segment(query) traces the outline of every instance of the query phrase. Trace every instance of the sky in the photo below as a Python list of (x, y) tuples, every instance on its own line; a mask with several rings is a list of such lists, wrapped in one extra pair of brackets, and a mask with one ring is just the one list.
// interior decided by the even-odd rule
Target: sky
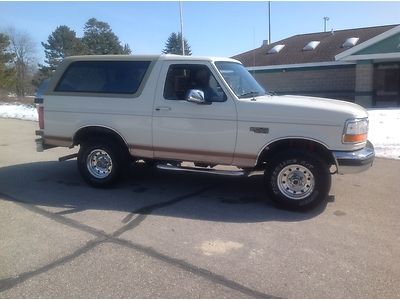
[[(51, 32), (61, 25), (66, 25), (73, 29), (79, 37), (83, 35), (84, 24), (91, 17), (107, 22), (123, 43), (128, 43), (135, 54), (160, 54), (170, 33), (180, 31), (179, 1), (161, 2), (20, 2), (0, 2), (0, 31), (10, 26), (18, 30), (27, 32), (36, 44), (36, 51), (40, 63), (44, 58), (44, 50), (40, 43), (46, 41)], [(268, 2), (212, 2), (182, 1), (183, 12), (184, 34), (191, 47), (193, 55), (204, 55), (229, 57), (259, 47), (264, 39), (268, 39)], [(400, 24), (400, 2), (329, 2), (297, 2), (271, 1), (271, 30), (272, 42), (298, 34), (324, 31), (324, 23), (323, 16), (329, 16), (327, 28), (336, 30), (393, 24)]]

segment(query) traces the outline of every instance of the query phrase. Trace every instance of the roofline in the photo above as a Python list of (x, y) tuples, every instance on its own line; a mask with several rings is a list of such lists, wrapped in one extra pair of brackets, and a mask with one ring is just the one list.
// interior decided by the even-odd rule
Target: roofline
[(186, 56), (170, 54), (160, 55), (92, 55), (70, 56), (65, 58), (64, 61), (77, 61), (110, 60), (149, 60), (154, 61), (158, 60), (169, 61), (173, 60), (182, 61), (188, 60), (191, 61), (207, 61), (211, 62), (220, 61), (227, 61), (240, 63), (239, 61), (231, 58), (223, 57), (201, 56)]
[(365, 60), (373, 60), (386, 59), (384, 60), (391, 59), (396, 59), (400, 58), (400, 53), (398, 52), (394, 52), (390, 53), (383, 53), (371, 54), (357, 55), (347, 56), (340, 60), (340, 61), (345, 62), (345, 61), (350, 62), (348, 61)]
[(262, 66), (246, 67), (247, 70), (252, 71), (270, 70), (279, 69), (303, 68), (319, 67), (328, 66), (354, 65), (355, 63), (356, 62), (339, 61), (328, 61), (324, 62), (303, 63), (294, 64), (292, 64), (276, 65)]
[(220, 61), (227, 61), (231, 62), (242, 63), (241, 62), (235, 59), (226, 57), (203, 56), (186, 56), (171, 54), (167, 54), (165, 55), (161, 55), (159, 59), (168, 61), (175, 60), (179, 60), (202, 61), (207, 61), (211, 62)]
[[(363, 29), (367, 29), (376, 28), (393, 26), (394, 27), (400, 26), (400, 24), (390, 24), (386, 25), (373, 26), (365, 27), (361, 27), (344, 29), (334, 30), (333, 28), (333, 32), (335, 33), (337, 32), (350, 31)], [(295, 36), (299, 36), (317, 34), (329, 33), (328, 34), (332, 31), (318, 31), (320, 32), (314, 32), (301, 34), (293, 35)]]
[(121, 55), (117, 54), (119, 55), (89, 55), (69, 56), (65, 58), (64, 57), (64, 61), (70, 61), (91, 60), (122, 60), (120, 59), (132, 60), (136, 59), (143, 60), (155, 60), (159, 59), (160, 55)]
[[(335, 60), (339, 60), (338, 56), (361, 45), (364, 45), (365, 42), (372, 40), (377, 37), (383, 34), (391, 31), (395, 29), (400, 27), (400, 24), (389, 24), (387, 25), (374, 26), (366, 27), (350, 28), (348, 29), (334, 30), (334, 32), (352, 31), (356, 30), (365, 29), (377, 28), (393, 26), (394, 27), (390, 29), (358, 45), (354, 46), (350, 49), (348, 49), (340, 53), (335, 56)], [(318, 34), (322, 34), (324, 33), (328, 34), (330, 33), (329, 31), (325, 32), (320, 31), (322, 32), (314, 32), (310, 33), (298, 34), (284, 38), (282, 39), (269, 44), (266, 46), (272, 46), (272, 47), (294, 37)], [(259, 49), (266, 48), (268, 48), (264, 45), (260, 45), (262, 46), (252, 49), (246, 51), (232, 56), (233, 57), (239, 57), (253, 52)]]
[(349, 49), (340, 53), (335, 56), (335, 60), (348, 60), (344, 58), (351, 55), (354, 53), (364, 49), (391, 36), (400, 32), (400, 25), (397, 26), (386, 31), (368, 40), (364, 41), (364, 42)]

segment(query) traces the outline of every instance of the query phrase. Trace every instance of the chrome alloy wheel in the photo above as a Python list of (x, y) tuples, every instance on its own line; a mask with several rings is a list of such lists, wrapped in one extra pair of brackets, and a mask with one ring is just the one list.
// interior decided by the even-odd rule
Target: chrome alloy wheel
[(292, 164), (287, 166), (280, 171), (277, 178), (277, 184), (280, 191), (282, 193), (287, 197), (291, 199), (298, 200), (303, 199), (309, 196), (314, 191), (315, 181), (313, 173), (307, 168), (301, 165), (296, 164)]
[(96, 149), (92, 151), (91, 151), (87, 158), (87, 168), (91, 175), (95, 177), (95, 178), (102, 179), (107, 177), (111, 173), (113, 166), (112, 159), (110, 155), (105, 151), (101, 149)]

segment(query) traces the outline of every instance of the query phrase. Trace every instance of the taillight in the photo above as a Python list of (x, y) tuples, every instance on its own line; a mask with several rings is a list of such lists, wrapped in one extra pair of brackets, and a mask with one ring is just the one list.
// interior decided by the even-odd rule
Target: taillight
[(38, 105), (37, 107), (38, 115), (39, 127), (40, 129), (44, 129), (44, 109), (43, 105)]
[(39, 124), (39, 128), (43, 130), (44, 128), (44, 113), (43, 98), (39, 97), (37, 97), (34, 99), (34, 103), (35, 103), (37, 107), (38, 117)]

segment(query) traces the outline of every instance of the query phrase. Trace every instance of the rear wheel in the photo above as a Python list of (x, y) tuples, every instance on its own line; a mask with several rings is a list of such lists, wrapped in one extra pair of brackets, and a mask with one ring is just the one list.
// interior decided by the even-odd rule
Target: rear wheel
[(311, 155), (302, 151), (287, 151), (277, 156), (268, 163), (265, 172), (265, 176), (267, 188), (269, 194), (274, 203), (282, 207), (293, 210), (304, 210), (314, 207), (326, 199), (330, 190), (331, 182), (331, 176), (328, 165), (317, 157)]
[(95, 187), (107, 187), (115, 183), (119, 178), (122, 172), (123, 160), (123, 154), (121, 148), (106, 141), (98, 140), (90, 141), (81, 144), (78, 156), (78, 168), (84, 180), (91, 185)]

